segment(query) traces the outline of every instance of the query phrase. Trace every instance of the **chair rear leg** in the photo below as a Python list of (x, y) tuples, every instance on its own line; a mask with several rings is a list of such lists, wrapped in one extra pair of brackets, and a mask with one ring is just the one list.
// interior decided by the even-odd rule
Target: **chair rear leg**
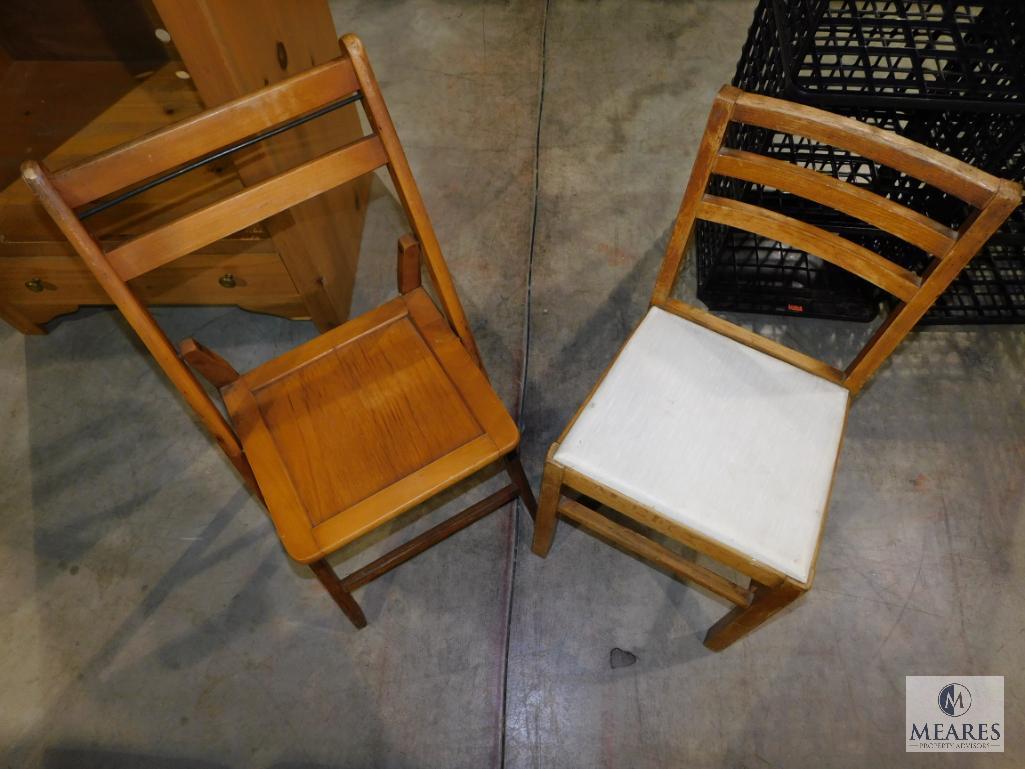
[(536, 519), (537, 513), (537, 503), (521, 463), (518, 453), (514, 451), (505, 457), (506, 470), (511, 480), (517, 488), (520, 496), (532, 519)]
[(553, 446), (549, 453), (549, 457), (545, 464), (537, 513), (535, 519), (532, 549), (535, 554), (544, 557), (548, 554), (553, 539), (557, 521), (557, 510), (561, 492), (563, 467), (550, 460), (557, 446)]
[(745, 607), (735, 607), (708, 630), (703, 644), (712, 651), (721, 651), (747, 635), (803, 594), (806, 590), (786, 579), (776, 587), (769, 587), (755, 583), (751, 603)]
[(365, 627), (367, 623), (364, 613), (349, 591), (345, 589), (341, 581), (327, 561), (322, 559), (309, 564), (310, 568), (321, 583), (354, 626), (359, 629)]

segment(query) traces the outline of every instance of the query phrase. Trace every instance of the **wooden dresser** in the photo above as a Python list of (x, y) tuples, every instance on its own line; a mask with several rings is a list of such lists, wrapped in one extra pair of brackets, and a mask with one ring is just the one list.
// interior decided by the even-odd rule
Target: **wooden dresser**
[[(25, 333), (46, 333), (40, 324), (84, 305), (109, 304), (106, 296), (17, 175), (24, 158), (41, 157), (55, 170), (180, 120), (216, 104), (340, 54), (325, 0), (298, 0), (304, 12), (294, 21), (272, 0), (210, 4), (200, 0), (162, 0), (155, 9), (147, 0), (138, 0), (135, 28), (154, 41), (175, 35), (164, 62), (140, 69), (139, 63), (104, 59), (91, 52), (92, 60), (43, 59), (16, 59), (0, 50), (0, 100), (4, 113), (0, 152), (0, 318)], [(291, 318), (312, 318), (322, 330), (346, 320), (370, 179), (333, 192), (333, 218), (322, 216), (316, 199), (184, 257), (133, 282), (142, 299), (152, 304), (232, 305)], [(273, 143), (240, 159), (239, 171), (230, 159), (200, 168), (87, 219), (87, 228), (108, 247), (272, 174), (280, 164), (301, 162), (345, 141), (346, 135), (360, 133), (356, 107), (345, 107), (287, 145)], [(58, 0), (66, 14), (92, 25), (91, 4), (82, 0)]]

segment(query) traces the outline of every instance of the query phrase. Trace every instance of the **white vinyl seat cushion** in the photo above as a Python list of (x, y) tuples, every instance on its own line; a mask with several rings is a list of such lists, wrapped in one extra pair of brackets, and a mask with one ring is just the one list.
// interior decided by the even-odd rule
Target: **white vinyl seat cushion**
[(847, 389), (658, 308), (652, 308), (637, 328), (557, 450), (553, 460), (706, 537), (754, 559), (804, 584), (809, 580), (828, 501), (836, 461), (842, 437), (849, 394)]

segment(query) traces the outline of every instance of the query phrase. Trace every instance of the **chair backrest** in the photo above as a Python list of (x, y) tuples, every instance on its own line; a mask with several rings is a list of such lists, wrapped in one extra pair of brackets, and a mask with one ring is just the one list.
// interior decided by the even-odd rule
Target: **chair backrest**
[[(443, 312), (469, 353), (479, 362), (476, 345), (432, 226), (362, 44), (353, 34), (341, 38), (342, 57), (54, 173), (32, 160), (22, 166), (23, 177), (124, 316), (229, 456), (234, 459), (242, 457), (240, 442), (219, 411), (127, 282), (186, 254), (385, 165), (411, 225)], [(82, 224), (82, 217), (228, 151), (242, 148), (285, 127), (350, 102), (360, 102), (374, 133), (141, 234), (106, 252)]]
[[(858, 392), (962, 269), (996, 231), (1021, 201), (1022, 189), (1018, 184), (995, 177), (928, 147), (858, 121), (794, 103), (753, 94), (726, 85), (716, 96), (653, 293), (651, 303), (674, 311), (734, 339)], [(804, 250), (873, 284), (901, 300), (844, 371), (670, 297), (697, 220), (733, 227)], [(973, 211), (956, 230), (898, 203), (832, 176), (776, 158), (723, 146), (731, 123), (799, 137), (850, 152), (904, 174), (967, 203)], [(934, 258), (920, 275), (855, 242), (809, 223), (751, 203), (709, 194), (708, 189), (712, 176), (741, 180), (805, 199), (858, 220), (921, 249)]]

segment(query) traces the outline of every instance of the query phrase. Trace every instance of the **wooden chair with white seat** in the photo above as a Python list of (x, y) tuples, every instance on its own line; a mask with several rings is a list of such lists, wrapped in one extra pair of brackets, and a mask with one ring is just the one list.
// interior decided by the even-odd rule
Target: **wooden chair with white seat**
[[(346, 35), (338, 59), (75, 165), (52, 173), (35, 161), (23, 165), (23, 177), (254, 493), (263, 500), (288, 555), (310, 567), (354, 625), (361, 628), (367, 621), (351, 592), (518, 497), (533, 514), (536, 505), (517, 456), (519, 431), (486, 377), (468, 321), (364, 49), (356, 36)], [(182, 342), (179, 354), (127, 282), (202, 246), (378, 168), (386, 166), (414, 232), (399, 239), (397, 297), (244, 374), (191, 338)], [(89, 211), (117, 202), (202, 163), (258, 145), (257, 141), (357, 100), (362, 105), (373, 133), (125, 242), (105, 252), (81, 222)], [(343, 579), (338, 577), (324, 557), (497, 461), (503, 463), (512, 483)], [(224, 416), (193, 374), (192, 368), (219, 390), (229, 417)], [(441, 309), (420, 284), (424, 265)]]
[[(850, 402), (954, 278), (1020, 202), (1021, 187), (891, 133), (830, 113), (726, 87), (715, 99), (646, 315), (547, 455), (532, 543), (535, 554), (548, 555), (559, 514), (735, 604), (734, 608), (707, 632), (705, 646), (719, 651), (744, 636), (810, 588)], [(671, 297), (697, 219), (730, 226), (807, 251), (874, 284), (902, 300), (843, 371)], [(823, 173), (769, 157), (723, 146), (729, 125), (744, 124), (849, 150), (924, 182), (967, 203), (972, 213), (956, 231), (897, 203)], [(921, 276), (836, 234), (765, 208), (707, 193), (712, 175), (754, 183), (798, 196), (844, 213), (920, 247), (935, 258)], [(675, 553), (640, 531), (655, 531), (738, 571), (751, 580), (742, 585)], [(624, 526), (564, 493), (574, 491), (639, 523), (641, 530)]]

